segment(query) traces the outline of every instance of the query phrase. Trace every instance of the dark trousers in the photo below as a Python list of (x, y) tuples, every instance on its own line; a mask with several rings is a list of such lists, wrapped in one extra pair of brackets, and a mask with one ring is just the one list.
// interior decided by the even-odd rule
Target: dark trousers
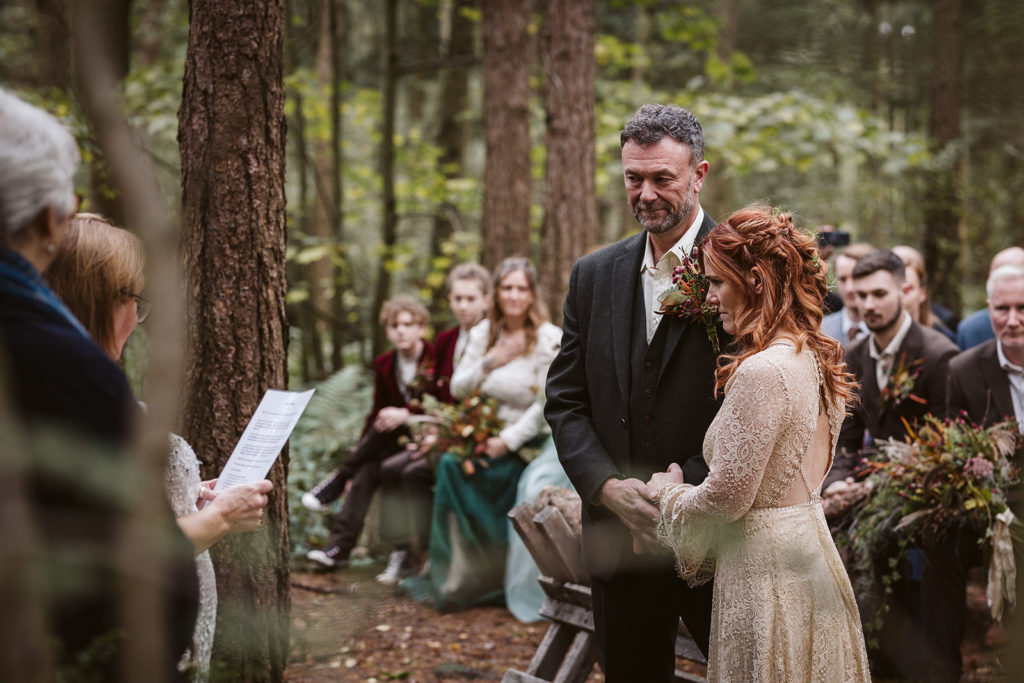
[(383, 539), (399, 547), (421, 551), (428, 547), (432, 510), (434, 473), (426, 457), (412, 457), (414, 451), (404, 450), (384, 460), (381, 466), (380, 481), (382, 497), (381, 518), (381, 531)]
[(366, 464), (375, 462), (379, 464), (386, 458), (401, 450), (400, 438), (409, 434), (408, 429), (403, 427), (387, 432), (378, 432), (372, 425), (364, 432), (356, 446), (348, 454), (341, 465), (314, 487), (311, 492), (324, 504), (334, 501), (341, 495), (348, 481), (353, 478), (358, 470)]
[(608, 683), (673, 682), (675, 666), (675, 643), (679, 619), (682, 618), (701, 651), (707, 656), (710, 632), (712, 597), (712, 582), (691, 590), (675, 573), (671, 560), (666, 557), (664, 561), (648, 568), (620, 571), (607, 580), (592, 578), (592, 590), (595, 630), (602, 655), (602, 665)]
[(967, 611), (966, 602), (966, 588), (969, 568), (982, 564), (981, 552), (978, 543), (978, 532), (964, 529), (951, 532), (945, 542), (924, 549), (926, 563), (921, 586), (922, 611), (928, 658), (928, 680), (939, 682), (959, 682), (962, 666), (961, 647), (965, 633)]
[(341, 549), (338, 558), (346, 560), (355, 546), (363, 528), (366, 514), (371, 504), (373, 495), (379, 484), (381, 466), (379, 462), (368, 462), (357, 469), (351, 478), (352, 483), (341, 510), (334, 519), (327, 548), (336, 547)]

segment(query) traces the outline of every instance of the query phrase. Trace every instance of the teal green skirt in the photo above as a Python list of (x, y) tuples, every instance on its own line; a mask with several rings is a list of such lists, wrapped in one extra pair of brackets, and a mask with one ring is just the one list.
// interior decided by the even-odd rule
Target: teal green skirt
[(511, 454), (487, 460), (487, 467), (482, 467), (477, 463), (473, 474), (465, 474), (461, 458), (446, 453), (441, 459), (437, 468), (429, 552), (429, 572), (406, 580), (400, 585), (410, 596), (443, 611), (452, 611), (478, 605), (504, 605), (503, 581), (508, 543), (508, 523), (506, 515), (515, 504), (517, 482), (526, 465), (518, 456)]

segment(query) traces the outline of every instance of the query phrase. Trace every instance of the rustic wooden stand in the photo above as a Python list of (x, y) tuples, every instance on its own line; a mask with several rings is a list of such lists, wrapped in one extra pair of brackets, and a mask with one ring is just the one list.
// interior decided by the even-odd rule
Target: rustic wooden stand
[[(539, 614), (552, 622), (525, 673), (510, 668), (504, 675), (502, 683), (584, 683), (599, 657), (595, 634), (589, 578), (582, 561), (580, 538), (556, 507), (548, 506), (535, 515), (531, 504), (523, 503), (508, 513), (511, 522), (541, 571), (540, 582), (546, 597)], [(676, 656), (703, 664), (706, 660), (681, 623), (676, 642)], [(706, 679), (676, 669), (675, 676), (677, 683), (704, 683)]]

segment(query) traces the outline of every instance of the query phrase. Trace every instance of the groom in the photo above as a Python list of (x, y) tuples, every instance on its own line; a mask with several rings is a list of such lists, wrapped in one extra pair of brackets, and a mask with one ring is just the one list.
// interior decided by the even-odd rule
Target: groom
[(666, 470), (671, 462), (684, 462), (685, 482), (699, 484), (709, 472), (701, 456), (703, 437), (719, 406), (714, 396), (715, 356), (703, 326), (656, 314), (659, 294), (671, 286), (671, 272), (716, 223), (699, 206), (698, 197), (710, 165), (703, 158), (703, 131), (697, 119), (683, 108), (647, 103), (636, 112), (620, 135), (625, 184), (629, 206), (644, 231), (580, 259), (574, 265), (564, 309), (562, 346), (548, 373), (546, 413), (562, 465), (583, 500), (583, 554), (591, 576), (595, 626), (607, 681), (672, 681), (675, 663), (674, 642), (680, 616), (705, 654), (708, 650), (712, 586), (690, 589), (675, 575), (673, 558), (660, 548), (656, 535), (657, 508), (647, 482), (653, 473)]

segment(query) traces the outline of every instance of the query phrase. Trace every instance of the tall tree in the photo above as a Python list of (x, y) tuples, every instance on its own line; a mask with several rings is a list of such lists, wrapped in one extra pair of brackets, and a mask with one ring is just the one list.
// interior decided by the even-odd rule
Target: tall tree
[[(391, 268), (390, 264), (397, 239), (397, 219), (395, 189), (395, 171), (394, 167), (395, 149), (394, 137), (395, 133), (396, 98), (398, 76), (397, 23), (397, 0), (385, 0), (385, 24), (383, 34), (382, 67), (382, 102), (383, 112), (381, 128), (381, 145), (379, 159), (382, 188), (381, 200), (382, 208), (382, 219), (380, 257), (377, 275), (373, 311), (379, 311), (390, 294), (391, 284)], [(373, 336), (373, 355), (383, 352), (385, 345), (385, 334), (380, 325), (375, 325)]]
[[(463, 116), (467, 101), (469, 66), (452, 64), (442, 72), (438, 111), (439, 123), (436, 142), (440, 150), (438, 161), (441, 172), (447, 180), (459, 177), (462, 173), (463, 154), (466, 142), (466, 127)], [(473, 6), (475, 0), (453, 0), (447, 18), (449, 28), (447, 43), (441, 46), (442, 57), (450, 59), (471, 56), (473, 52), (473, 22), (468, 16), (467, 10)], [(442, 243), (451, 236), (455, 227), (453, 218), (455, 207), (451, 203), (443, 202), (435, 218), (431, 240), (431, 257), (440, 256)]]
[(600, 241), (600, 228), (597, 216), (595, 181), (595, 132), (594, 109), (596, 64), (595, 60), (596, 4), (593, 0), (549, 0), (544, 23), (544, 64), (545, 78), (544, 103), (547, 116), (546, 140), (547, 144), (545, 210), (541, 275), (552, 315), (557, 319), (568, 287), (569, 275), (573, 262)]
[[(348, 21), (345, 0), (331, 0), (330, 26), (331, 30), (331, 133), (333, 236), (336, 249), (345, 243), (343, 165), (344, 102), (342, 96), (342, 89), (345, 78)], [(331, 367), (334, 372), (343, 366), (342, 351), (346, 332), (344, 323), (346, 315), (344, 301), (344, 290), (349, 284), (349, 270), (347, 266), (347, 252), (340, 250), (335, 255), (337, 265), (332, 270), (332, 284), (333, 288), (331, 338)]]
[[(217, 476), (267, 388), (286, 388), (285, 251), (285, 132), (283, 66), (284, 0), (255, 3), (244, 0), (192, 0), (182, 103), (179, 114), (179, 139), (182, 167), (182, 209), (188, 310), (187, 347), (192, 354), (187, 369), (183, 433), (204, 460), (204, 476)], [(223, 669), (232, 681), (282, 680), (288, 652), (289, 558), (286, 488), (287, 450), (272, 467), (269, 477), (274, 484), (261, 531), (224, 539), (212, 549), (218, 576), (219, 605), (213, 669)]]
[(531, 171), (530, 167), (529, 106), (530, 90), (528, 80), (530, 48), (529, 26), (532, 3), (515, 0), (483, 0), (484, 112), (486, 150), (483, 207), (481, 222), (482, 259), (485, 266), (493, 269), (505, 256), (530, 256)]
[(962, 92), (962, 62), (963, 46), (961, 22), (962, 0), (934, 0), (930, 133), (942, 160), (949, 160), (929, 172), (924, 209), (925, 232), (923, 238), (924, 256), (931, 273), (930, 291), (932, 298), (955, 310), (959, 309), (960, 297), (958, 284), (960, 272), (959, 256), (962, 252), (960, 234), (959, 176), (961, 155), (956, 146), (960, 144)]

